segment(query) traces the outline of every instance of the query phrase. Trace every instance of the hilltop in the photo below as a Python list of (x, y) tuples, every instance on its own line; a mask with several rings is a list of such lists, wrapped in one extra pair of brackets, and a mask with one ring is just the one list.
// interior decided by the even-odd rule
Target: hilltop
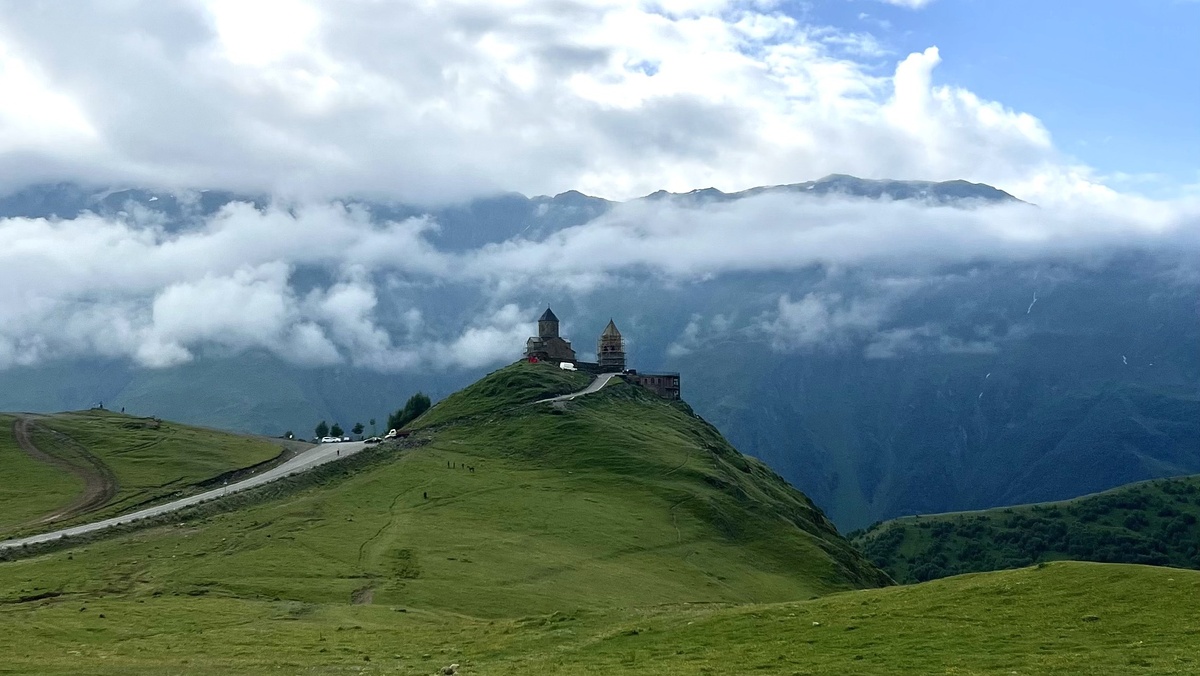
[(852, 536), (855, 545), (899, 581), (912, 582), (960, 574), (1026, 566), (1037, 562), (1064, 559), (1114, 563), (1137, 563), (1200, 569), (1200, 475), (1138, 483), (1067, 501), (960, 513), (901, 518), (876, 525)]

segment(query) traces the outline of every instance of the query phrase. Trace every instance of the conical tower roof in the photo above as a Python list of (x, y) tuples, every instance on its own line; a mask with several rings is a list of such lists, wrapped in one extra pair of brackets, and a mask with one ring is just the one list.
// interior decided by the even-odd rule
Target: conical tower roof
[(548, 307), (538, 321), (551, 321), (558, 322), (559, 320), (549, 307)]
[(601, 335), (601, 337), (622, 337), (614, 322), (611, 318)]

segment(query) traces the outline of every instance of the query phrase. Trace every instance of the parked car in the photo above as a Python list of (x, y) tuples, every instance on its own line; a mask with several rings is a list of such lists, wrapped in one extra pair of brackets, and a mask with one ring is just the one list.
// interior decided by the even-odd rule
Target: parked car
[(337, 443), (343, 440), (339, 437), (327, 436), (320, 439), (320, 443)]
[(577, 370), (575, 365), (570, 362), (563, 362), (559, 364), (560, 369), (569, 371), (573, 371)]
[(344, 436), (342, 437), (341, 437), (340, 441), (344, 442), (348, 442), (352, 440), (350, 436)]
[(382, 437), (374, 436), (364, 440), (364, 444), (377, 444), (383, 441)]

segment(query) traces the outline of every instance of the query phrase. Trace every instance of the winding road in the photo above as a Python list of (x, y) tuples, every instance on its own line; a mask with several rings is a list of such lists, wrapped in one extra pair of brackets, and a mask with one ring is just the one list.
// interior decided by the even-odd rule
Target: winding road
[(537, 404), (572, 400), (577, 397), (595, 393), (604, 387), (613, 378), (623, 375), (619, 373), (605, 373), (599, 375), (585, 388), (577, 392), (545, 399), (534, 402)]
[[(322, 444), (306, 451), (278, 466), (261, 474), (206, 492), (130, 513), (90, 523), (27, 537), (0, 542), (0, 552), (29, 545), (51, 542), (66, 537), (77, 536), (162, 515), (262, 485), (310, 469), (319, 465), (351, 456), (361, 451), (366, 447), (362, 441)], [(576, 397), (596, 393), (613, 378), (621, 375), (617, 373), (606, 373), (598, 376), (585, 388), (577, 392), (537, 401), (537, 404), (571, 400)]]

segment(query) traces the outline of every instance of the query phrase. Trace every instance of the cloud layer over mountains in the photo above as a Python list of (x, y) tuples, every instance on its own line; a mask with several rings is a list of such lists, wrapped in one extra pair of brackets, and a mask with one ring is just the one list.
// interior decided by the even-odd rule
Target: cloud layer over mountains
[[(839, 331), (873, 331), (892, 299), (915, 281), (953, 264), (1043, 259), (1093, 260), (1128, 248), (1180, 252), (1194, 264), (1200, 251), (1200, 202), (1152, 203), (1127, 197), (1104, 205), (1043, 208), (1020, 204), (964, 208), (899, 201), (766, 194), (726, 203), (696, 204), (684, 199), (628, 202), (580, 226), (555, 231), (539, 239), (517, 238), (462, 251), (439, 248), (428, 239), (441, 225), (425, 216), (392, 223), (373, 221), (362, 207), (337, 203), (275, 205), (261, 211), (246, 203), (231, 203), (209, 219), (181, 230), (166, 227), (158, 214), (132, 206), (125, 217), (82, 216), (69, 220), (13, 218), (0, 220), (0, 305), (0, 366), (38, 363), (53, 358), (96, 355), (128, 358), (153, 368), (192, 360), (198, 350), (266, 349), (300, 365), (346, 363), (386, 371), (427, 368), (421, 354), (449, 355), (440, 368), (477, 367), (512, 358), (519, 351), (534, 310), (529, 288), (560, 295), (584, 295), (634, 280), (659, 285), (688, 284), (736, 273), (794, 272), (821, 266), (828, 278), (862, 267), (879, 271), (880, 279), (903, 278), (854, 298), (830, 294), (791, 298), (780, 292), (777, 307), (759, 320), (782, 351), (809, 342), (834, 340)], [(440, 296), (449, 288), (465, 289), (486, 308), (466, 329), (446, 327), (425, 313), (422, 296)]]
[[(74, 356), (111, 356), (156, 368), (186, 362), (202, 352), (266, 349), (298, 364), (350, 363), (387, 372), (422, 367), (431, 347), (448, 356), (441, 367), (476, 367), (512, 357), (538, 299), (523, 293), (534, 279), (544, 290), (579, 295), (637, 279), (671, 286), (733, 274), (872, 267), (910, 277), (970, 261), (1098, 256), (1123, 247), (1177, 250), (1195, 258), (1200, 207), (1197, 197), (1158, 202), (1115, 192), (1057, 148), (1041, 120), (965, 89), (935, 83), (939, 49), (897, 55), (873, 35), (807, 22), (772, 0), (446, 0), (393, 3), (322, 0), (193, 0), (173, 3), (125, 0), (118, 2), (0, 2), (0, 194), (41, 180), (173, 190), (218, 188), (277, 199), (268, 210), (237, 203), (182, 229), (151, 210), (132, 206), (124, 216), (83, 215), (66, 220), (0, 218), (0, 368)], [(439, 247), (433, 218), (380, 222), (344, 198), (359, 196), (429, 205), (507, 191), (551, 194), (570, 189), (616, 198), (714, 185), (728, 190), (792, 182), (833, 172), (888, 178), (963, 179), (990, 183), (1040, 206), (1014, 204), (964, 209), (910, 202), (767, 195), (726, 203), (631, 201), (583, 225), (463, 250)], [(777, 350), (877, 328), (887, 294), (859, 298), (832, 291), (793, 295), (779, 288), (755, 324), (778, 334)], [(444, 326), (417, 299), (451, 289), (481, 300), (469, 321)], [(922, 339), (921, 326), (889, 337), (895, 345)], [(883, 0), (917, 10), (924, 0)]]

